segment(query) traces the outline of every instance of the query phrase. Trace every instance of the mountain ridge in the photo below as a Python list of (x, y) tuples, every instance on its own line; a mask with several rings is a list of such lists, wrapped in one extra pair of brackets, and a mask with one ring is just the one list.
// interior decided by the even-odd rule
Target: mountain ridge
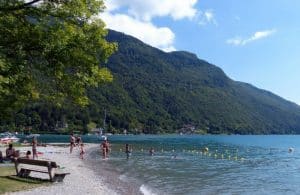
[(88, 96), (90, 100), (90, 106), (83, 108), (67, 105), (61, 108), (45, 103), (30, 103), (27, 107), (16, 113), (11, 121), (1, 121), (0, 128), (9, 129), (13, 126), (17, 128), (29, 127), (33, 130), (52, 132), (69, 132), (74, 130), (88, 133), (89, 129), (104, 127), (106, 132), (115, 133), (122, 133), (125, 128), (128, 133), (144, 133), (148, 134), (173, 133), (247, 134), (300, 134), (300, 106), (268, 91), (260, 89), (250, 84), (233, 80), (227, 76), (221, 68), (199, 58), (193, 53), (182, 51), (165, 52), (148, 45), (133, 37), (110, 29), (106, 38), (109, 42), (118, 42), (118, 51), (110, 57), (105, 66), (112, 72), (114, 81), (95, 88), (88, 89)]
[[(209, 131), (212, 128), (218, 129), (216, 133), (223, 133), (223, 129), (227, 129), (225, 133), (229, 133), (238, 129), (239, 133), (268, 132), (277, 133), (281, 132), (294, 133), (299, 132), (299, 124), (294, 119), (291, 126), (291, 119), (287, 118), (286, 122), (281, 120), (277, 121), (272, 120), (271, 118), (278, 115), (284, 118), (286, 114), (293, 119), (295, 118), (300, 119), (300, 111), (299, 106), (276, 95), (268, 91), (260, 89), (247, 83), (232, 80), (224, 73), (222, 69), (197, 57), (195, 54), (184, 51), (165, 52), (150, 46), (133, 37), (114, 31), (110, 30), (107, 39), (110, 41), (116, 41), (119, 45), (119, 51), (110, 58), (108, 66), (117, 77), (124, 78), (124, 75), (120, 73), (117, 67), (119, 60), (128, 67), (132, 67), (132, 63), (139, 67), (144, 71), (149, 73), (152, 84), (160, 79), (160, 84), (171, 85), (177, 83), (177, 89), (188, 90), (198, 93), (198, 103), (189, 93), (186, 101), (194, 101), (198, 110), (189, 111), (199, 113), (190, 121), (186, 116), (186, 123), (190, 122), (196, 124)], [(220, 114), (228, 115), (234, 108), (240, 113), (247, 113), (245, 119), (238, 122), (240, 117), (230, 117), (234, 123), (238, 124), (236, 127), (228, 126), (228, 121), (223, 123)], [(215, 114), (219, 121), (216, 126), (210, 123), (217, 121), (212, 120), (213, 116), (207, 117), (210, 122), (209, 127), (201, 124), (209, 114), (204, 113), (207, 111)], [(257, 120), (261, 122), (258, 132), (249, 124), (249, 120)], [(215, 105), (208, 101), (202, 99), (213, 98)], [(184, 101), (178, 100), (177, 104), (188, 104)], [(249, 114), (244, 110), (251, 110), (254, 114)], [(227, 103), (229, 107), (221, 105), (221, 102)], [(219, 113), (214, 112), (212, 108), (218, 109)], [(201, 102), (203, 107), (208, 109), (200, 109)], [(196, 115), (189, 112), (188, 116)], [(199, 91), (205, 92), (200, 96)], [(266, 120), (270, 124), (263, 124)], [(157, 92), (163, 92), (155, 88)], [(218, 95), (222, 98), (218, 101)], [(195, 117), (201, 118), (195, 121)], [(173, 74), (173, 76), (167, 75), (169, 73)], [(258, 105), (261, 109), (256, 109)], [(171, 113), (171, 115), (176, 115), (176, 113)], [(280, 129), (280, 127), (285, 128), (285, 130)], [(223, 97), (226, 101), (222, 102)], [(184, 125), (184, 119), (183, 123), (178, 126)], [(145, 85), (141, 83), (140, 87)], [(231, 97), (233, 102), (229, 101)], [(202, 112), (203, 116), (198, 114)], [(166, 100), (168, 96), (164, 96)], [(185, 112), (181, 108), (180, 111)]]

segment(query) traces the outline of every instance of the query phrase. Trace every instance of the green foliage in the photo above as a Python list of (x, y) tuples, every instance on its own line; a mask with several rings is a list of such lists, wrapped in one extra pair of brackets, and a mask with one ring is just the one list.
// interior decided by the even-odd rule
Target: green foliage
[(110, 69), (114, 77), (114, 81), (97, 88), (90, 88), (87, 93), (91, 103), (85, 108), (80, 108), (67, 105), (61, 108), (51, 105), (42, 103), (29, 105), (14, 116), (16, 118), (6, 121), (0, 121), (2, 127), (26, 124), (29, 116), (33, 124), (33, 113), (37, 112), (41, 120), (39, 130), (52, 131), (59, 131), (78, 130), (85, 132), (91, 124), (96, 123), (98, 127), (103, 127), (106, 112), (106, 132), (119, 133), (126, 129), (130, 133), (161, 133), (190, 132), (202, 134), (208, 133), (225, 134), (267, 134), (300, 133), (300, 109), (298, 105), (287, 101), (269, 92), (254, 87), (248, 84), (234, 81), (228, 78), (221, 69), (204, 61), (199, 59), (193, 54), (186, 52), (176, 52), (166, 53), (151, 47), (132, 37), (110, 30), (106, 40), (113, 42), (117, 42), (119, 46), (118, 52), (111, 56), (106, 66)]
[(88, 99), (86, 92), (86, 87), (96, 87), (101, 83), (108, 81), (112, 81), (112, 74), (105, 68), (98, 66), (106, 60), (116, 49), (116, 44), (109, 43), (104, 38), (107, 32), (104, 28), (104, 23), (95, 17), (99, 12), (103, 11), (104, 6), (102, 0), (92, 0), (88, 1), (82, 0), (58, 1), (38, 0), (25, 3), (23, 0), (14, 0), (12, 1), (0, 1), (0, 103), (1, 113), (7, 114), (8, 111), (12, 111), (30, 101), (34, 101), (40, 99), (53, 102), (58, 105), (62, 105), (70, 102), (75, 104), (84, 105), (88, 105)]

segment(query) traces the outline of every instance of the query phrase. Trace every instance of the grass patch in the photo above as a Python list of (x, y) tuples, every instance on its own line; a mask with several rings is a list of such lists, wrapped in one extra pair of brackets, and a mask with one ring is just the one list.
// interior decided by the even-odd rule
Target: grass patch
[(26, 190), (30, 189), (44, 185), (51, 183), (39, 180), (24, 178), (22, 178), (15, 176), (15, 168), (13, 167), (0, 167), (0, 194), (3, 194), (8, 192), (12, 192)]

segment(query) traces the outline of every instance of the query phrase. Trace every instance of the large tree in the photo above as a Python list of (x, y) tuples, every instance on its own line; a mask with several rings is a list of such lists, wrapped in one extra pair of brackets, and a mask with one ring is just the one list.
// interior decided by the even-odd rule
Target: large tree
[(112, 76), (109, 71), (101, 66), (116, 49), (116, 45), (105, 40), (106, 33), (105, 25), (97, 16), (105, 8), (102, 0), (17, 0), (0, 0), (0, 109), (2, 114), (13, 110), (29, 101), (41, 99), (53, 101), (58, 104), (73, 103), (84, 105), (88, 104), (88, 99), (86, 95), (86, 88), (93, 86), (97, 86), (103, 82), (112, 80)]

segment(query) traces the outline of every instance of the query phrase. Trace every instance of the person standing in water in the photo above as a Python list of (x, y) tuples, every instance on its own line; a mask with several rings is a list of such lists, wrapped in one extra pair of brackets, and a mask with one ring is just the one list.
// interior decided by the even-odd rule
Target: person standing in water
[(70, 138), (70, 155), (72, 153), (73, 149), (75, 146), (75, 138), (73, 133), (71, 133)]
[(38, 158), (37, 151), (37, 139), (34, 135), (32, 142), (32, 153), (33, 159)]
[(103, 142), (101, 144), (102, 153), (103, 159), (109, 158), (108, 157), (110, 148), (109, 143), (106, 137), (105, 137)]
[(125, 144), (125, 151), (127, 159), (129, 159), (129, 158), (131, 154), (132, 150), (129, 145), (130, 144)]
[(152, 146), (149, 151), (149, 155), (152, 156), (154, 155), (154, 148)]

